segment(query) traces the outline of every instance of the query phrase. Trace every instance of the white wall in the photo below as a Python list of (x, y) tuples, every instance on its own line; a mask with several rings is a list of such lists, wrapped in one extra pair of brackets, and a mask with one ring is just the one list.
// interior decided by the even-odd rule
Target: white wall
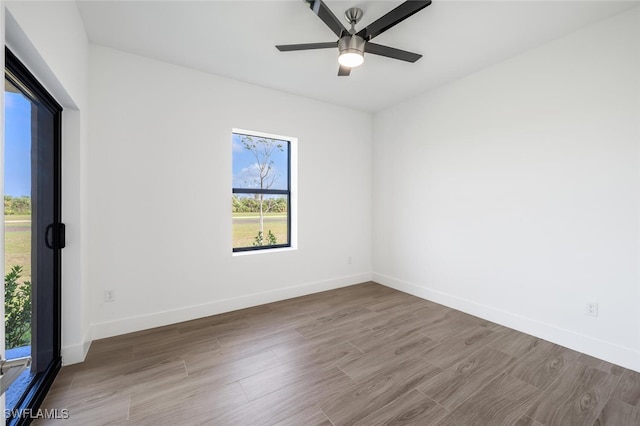
[[(90, 266), (92, 327), (94, 339), (365, 281), (371, 277), (371, 115), (207, 74), (102, 47), (90, 47), (91, 142), (88, 166), (90, 182)], [(299, 138), (298, 250), (232, 257), (231, 238), (231, 128), (239, 128)], [(103, 303), (104, 289), (114, 289), (115, 302)], [(350, 255), (354, 263), (346, 263)]]
[[(640, 16), (637, 8), (374, 115), (373, 278), (377, 281), (640, 371), (640, 150)], [(599, 318), (585, 316), (586, 302), (599, 302)]]
[(86, 154), (88, 103), (88, 43), (76, 4), (72, 1), (53, 2), (17, 1), (5, 1), (6, 11), (3, 23), (6, 30), (6, 43), (63, 107), (63, 142), (62, 146), (63, 180), (62, 186), (63, 202), (63, 220), (67, 225), (67, 248), (63, 249), (62, 330), (62, 354), (65, 365), (83, 360), (89, 343), (89, 332), (87, 312), (88, 291), (86, 266), (83, 260), (88, 236), (84, 225), (86, 212), (83, 205), (86, 182), (83, 158)]

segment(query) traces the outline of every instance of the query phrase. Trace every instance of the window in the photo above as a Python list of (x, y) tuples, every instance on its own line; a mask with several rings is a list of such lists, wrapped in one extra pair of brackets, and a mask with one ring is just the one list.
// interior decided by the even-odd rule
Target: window
[(291, 183), (292, 179), (291, 166), (292, 139), (276, 136), (243, 131), (233, 131), (232, 136), (233, 164), (232, 213), (233, 252), (291, 247), (291, 225), (292, 221), (291, 206)]

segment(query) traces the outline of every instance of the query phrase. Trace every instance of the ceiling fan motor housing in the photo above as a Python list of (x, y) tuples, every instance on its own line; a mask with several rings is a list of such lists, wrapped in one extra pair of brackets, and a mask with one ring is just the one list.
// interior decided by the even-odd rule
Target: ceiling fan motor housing
[(355, 35), (344, 35), (338, 42), (339, 54), (341, 55), (349, 53), (359, 54), (360, 56), (364, 56), (365, 41), (362, 37)]

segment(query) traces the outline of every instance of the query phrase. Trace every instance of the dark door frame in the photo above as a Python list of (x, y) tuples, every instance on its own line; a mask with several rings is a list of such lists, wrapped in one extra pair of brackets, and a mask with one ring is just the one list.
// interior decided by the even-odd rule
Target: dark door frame
[[(8, 72), (12, 75), (11, 80), (17, 79), (18, 87), (26, 88), (29, 92), (26, 96), (36, 98), (32, 100), (45, 107), (52, 113), (54, 118), (53, 129), (53, 155), (54, 159), (53, 176), (54, 205), (53, 218), (53, 230), (50, 241), (53, 248), (53, 260), (54, 286), (51, 299), (54, 320), (53, 329), (53, 358), (42, 370), (35, 375), (16, 407), (6, 407), (10, 409), (15, 408), (14, 413), (23, 413), (23, 415), (7, 418), (7, 425), (27, 425), (31, 423), (30, 413), (36, 413), (46, 395), (62, 365), (61, 350), (61, 250), (64, 246), (64, 229), (61, 219), (61, 170), (62, 108), (33, 75), (7, 47), (5, 47), (5, 78)], [(31, 326), (38, 328), (38, 323)], [(36, 302), (33, 307), (37, 309)]]

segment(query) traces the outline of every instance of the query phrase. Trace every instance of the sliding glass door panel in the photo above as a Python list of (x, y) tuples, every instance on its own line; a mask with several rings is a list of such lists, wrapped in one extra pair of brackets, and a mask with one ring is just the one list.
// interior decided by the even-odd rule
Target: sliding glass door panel
[(61, 252), (64, 245), (64, 226), (61, 222), (61, 107), (28, 70), (9, 50), (5, 49), (5, 255), (5, 269), (14, 276), (5, 277), (5, 284), (13, 279), (15, 292), (9, 294), (5, 293), (5, 312), (15, 316), (15, 321), (5, 321), (6, 359), (31, 355), (32, 360), (30, 369), (24, 372), (7, 391), (8, 425), (28, 424), (30, 419), (26, 415), (38, 407), (61, 366), (60, 347), (60, 326)]

